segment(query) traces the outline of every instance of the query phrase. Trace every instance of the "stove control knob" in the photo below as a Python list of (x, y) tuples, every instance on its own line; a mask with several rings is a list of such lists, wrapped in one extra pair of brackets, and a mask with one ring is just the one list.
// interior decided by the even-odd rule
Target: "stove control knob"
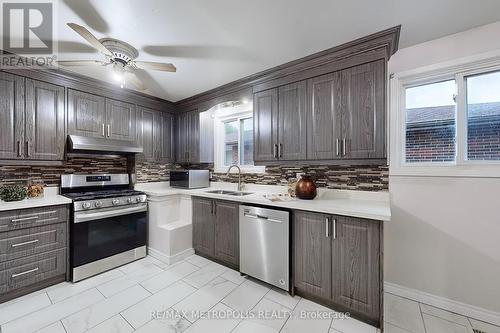
[(134, 201), (134, 198), (131, 197), (127, 199), (127, 202), (131, 204), (134, 203), (135, 199)]
[(92, 205), (88, 202), (84, 202), (82, 205), (82, 208), (85, 209), (89, 209), (91, 206)]
[(112, 204), (116, 206), (117, 205), (121, 202), (120, 201), (119, 199), (113, 199), (112, 202)]
[(102, 207), (103, 204), (102, 201), (96, 201), (95, 203), (95, 207), (100, 208), (98, 207)]

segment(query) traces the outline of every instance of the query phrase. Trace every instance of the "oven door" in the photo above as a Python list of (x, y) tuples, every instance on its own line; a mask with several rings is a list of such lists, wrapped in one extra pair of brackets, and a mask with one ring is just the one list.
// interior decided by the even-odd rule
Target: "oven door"
[(91, 211), (75, 212), (71, 230), (71, 267), (73, 268), (146, 245), (147, 229), (147, 204), (143, 203), (132, 207), (103, 209), (98, 211)]

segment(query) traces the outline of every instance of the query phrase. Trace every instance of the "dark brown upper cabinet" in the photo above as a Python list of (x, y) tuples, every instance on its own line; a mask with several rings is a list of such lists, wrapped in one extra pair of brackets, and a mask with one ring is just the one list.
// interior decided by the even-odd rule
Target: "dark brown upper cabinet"
[(26, 79), (15, 75), (0, 72), (0, 159), (9, 159), (60, 160), (64, 159), (65, 130), (64, 87), (30, 79)]
[(214, 158), (213, 153), (213, 120), (210, 114), (203, 112), (201, 114), (197, 108), (190, 111), (178, 114), (176, 118), (176, 152), (175, 150), (176, 161), (180, 163), (213, 163)]
[(347, 69), (342, 71), (342, 122), (343, 158), (352, 159), (379, 159), (386, 158), (385, 111), (385, 64), (383, 60), (369, 63)]
[(25, 137), (26, 145), (25, 155), (27, 159), (44, 160), (64, 160), (65, 134), (65, 110), (64, 106), (65, 96), (65, 91), (64, 87), (43, 82), (27, 79), (26, 82), (26, 133)]
[(303, 160), (307, 158), (306, 150), (307, 146), (306, 111), (306, 81), (299, 82), (279, 87), (278, 94), (278, 159), (284, 161), (292, 161)]
[(137, 139), (136, 130), (136, 112), (135, 105), (128, 103), (96, 95), (70, 89), (68, 91), (68, 130), (69, 134), (96, 137), (100, 137), (120, 140), (133, 141)]
[(157, 160), (164, 163), (171, 162), (174, 160), (174, 121), (174, 117), (172, 114), (164, 112), (159, 112), (159, 118), (157, 134), (156, 141), (158, 145), (158, 155)]
[(106, 119), (105, 99), (104, 97), (70, 89), (68, 89), (68, 134), (95, 137), (107, 137), (107, 128), (105, 123)]
[(341, 86), (340, 73), (337, 72), (313, 78), (308, 80), (307, 115), (308, 132), (307, 155), (307, 160), (332, 160), (340, 158), (341, 152), (340, 142), (341, 138), (340, 108), (341, 102)]
[(169, 113), (153, 110), (143, 107), (138, 107), (137, 116), (137, 123), (138, 141), (143, 147), (143, 152), (142, 157), (147, 161), (161, 162), (165, 163), (173, 161), (173, 115)]
[(278, 126), (278, 89), (271, 89), (254, 94), (253, 112), (254, 116), (254, 162), (263, 162), (276, 160), (277, 156)]
[(3, 72), (0, 72), (0, 159), (13, 159), (24, 158), (25, 149), (24, 136), (24, 114), (24, 104), (25, 91), (24, 78)]
[(254, 95), (254, 162), (294, 161), (306, 159), (306, 146), (307, 142), (306, 127), (306, 81), (286, 85), (278, 88), (260, 92)]
[(135, 105), (117, 100), (110, 99), (106, 99), (106, 119), (105, 123), (106, 127), (106, 137), (113, 139), (130, 141), (134, 141), (136, 137), (136, 112)]
[(386, 138), (385, 129), (385, 60), (378, 61), (356, 66), (340, 71), (314, 78), (308, 80), (308, 147), (307, 156), (309, 160), (359, 160), (386, 159), (385, 142)]

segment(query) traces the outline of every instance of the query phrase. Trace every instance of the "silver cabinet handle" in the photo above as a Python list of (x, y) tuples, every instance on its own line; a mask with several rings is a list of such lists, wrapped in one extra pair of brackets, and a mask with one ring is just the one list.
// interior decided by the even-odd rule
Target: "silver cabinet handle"
[(102, 136), (105, 137), (105, 125), (103, 122), (102, 127)]
[(20, 243), (12, 244), (11, 247), (14, 248), (27, 245), (37, 243), (40, 241), (37, 239), (34, 240), (28, 241)]
[(327, 239), (330, 235), (329, 224), (330, 224), (329, 217), (326, 217), (325, 220), (325, 235)]
[(31, 273), (37, 272), (39, 269), (38, 267), (36, 268), (29, 270), (19, 273), (13, 274), (12, 273), (11, 278), (15, 278)]
[(30, 147), (30, 141), (28, 141), (30, 140), (26, 141), (27, 157), (31, 157), (30, 154), (31, 156)]
[(248, 213), (244, 213), (244, 216), (247, 217), (254, 219), (261, 219), (265, 220), (269, 222), (280, 223), (282, 223), (282, 221), (275, 219), (270, 218), (266, 216), (250, 214)]
[(346, 156), (346, 138), (343, 138), (342, 143), (343, 147), (342, 151), (343, 149), (343, 156)]
[(333, 220), (333, 239), (336, 239), (336, 222), (337, 222), (335, 218)]
[(110, 137), (110, 134), (111, 130), (110, 132), (111, 127), (110, 126), (112, 125), (108, 124), (107, 127), (107, 136)]
[(336, 156), (339, 156), (340, 154), (340, 144), (339, 140), (340, 142), (339, 138), (336, 138)]
[(278, 148), (278, 157), (281, 158), (283, 157), (282, 152), (282, 147), (283, 149), (282, 143), (279, 143)]
[(17, 141), (17, 147), (18, 145), (17, 149), (18, 147), (18, 152), (17, 156), (20, 157), (22, 156), (21, 151), (22, 147), (21, 149), (21, 141)]
[(13, 219), (10, 221), (13, 223), (20, 222), (24, 221), (35, 220), (39, 218), (39, 216), (33, 216), (31, 217), (27, 217), (23, 218)]

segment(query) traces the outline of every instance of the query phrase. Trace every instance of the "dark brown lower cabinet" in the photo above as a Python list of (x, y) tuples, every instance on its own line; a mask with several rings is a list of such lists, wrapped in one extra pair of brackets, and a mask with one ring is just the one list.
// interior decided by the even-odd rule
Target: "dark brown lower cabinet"
[(193, 246), (197, 254), (211, 258), (235, 268), (239, 267), (239, 207), (238, 203), (227, 201), (217, 200), (195, 197), (192, 200), (193, 218), (192, 216), (193, 228)]
[(67, 272), (68, 252), (67, 248), (68, 240), (68, 226), (69, 210), (66, 205), (61, 205), (0, 212), (0, 303), (29, 293), (66, 280)]
[(382, 273), (381, 252), (382, 223), (379, 221), (306, 212), (294, 212), (294, 285), (296, 293), (324, 304), (340, 311), (348, 311), (353, 316), (373, 325), (380, 326), (381, 314)]

